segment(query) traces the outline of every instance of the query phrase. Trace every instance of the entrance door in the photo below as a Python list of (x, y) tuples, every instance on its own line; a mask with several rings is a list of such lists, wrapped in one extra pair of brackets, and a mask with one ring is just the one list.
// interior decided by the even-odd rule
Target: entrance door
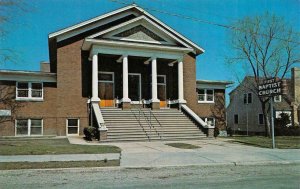
[(128, 76), (128, 88), (129, 98), (130, 98), (132, 102), (139, 102), (141, 99), (141, 74), (135, 73), (129, 73)]
[(100, 107), (113, 107), (114, 105), (114, 73), (112, 72), (99, 72), (99, 80), (98, 84), (99, 92), (99, 98), (101, 99), (100, 103)]
[(157, 78), (157, 94), (158, 98), (160, 101), (160, 106), (161, 108), (165, 108), (167, 107), (166, 96), (166, 75), (158, 75)]

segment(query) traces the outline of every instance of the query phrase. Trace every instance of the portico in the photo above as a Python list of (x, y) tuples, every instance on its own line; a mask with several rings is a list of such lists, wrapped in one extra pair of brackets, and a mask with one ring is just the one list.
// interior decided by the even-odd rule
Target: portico
[[(165, 47), (150, 47), (147, 45), (143, 45), (143, 48), (136, 48), (125, 43), (119, 44), (116, 42), (111, 46), (104, 46), (101, 40), (86, 40), (83, 47), (90, 46), (90, 60), (92, 60), (92, 101), (100, 103), (100, 106), (115, 106), (115, 103), (120, 103), (123, 109), (130, 108), (132, 104), (146, 104), (153, 109), (157, 109), (167, 107), (169, 103), (176, 104), (181, 104), (186, 102), (184, 98), (183, 75), (183, 60), (184, 52), (189, 52), (192, 50), (187, 48)], [(106, 77), (114, 78), (111, 87), (101, 87), (102, 85), (98, 82), (105, 82), (98, 76), (102, 77), (101, 74), (112, 75)], [(102, 90), (110, 90), (113, 95), (102, 95), (105, 92)], [(177, 88), (177, 92), (173, 91), (171, 92), (177, 95), (170, 95), (169, 89)], [(115, 102), (106, 104), (101, 102), (102, 100), (106, 101), (107, 100), (112, 100)], [(122, 88), (122, 90), (116, 89), (117, 87)], [(105, 97), (110, 96), (110, 99)]]

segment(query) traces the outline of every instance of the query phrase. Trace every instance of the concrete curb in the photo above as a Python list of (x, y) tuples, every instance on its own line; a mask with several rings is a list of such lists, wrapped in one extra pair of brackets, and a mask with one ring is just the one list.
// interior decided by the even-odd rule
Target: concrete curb
[(23, 155), (5, 156), (1, 155), (0, 158), (0, 162), (4, 163), (5, 162), (46, 162), (65, 161), (91, 161), (110, 160), (119, 160), (122, 154), (118, 153), (109, 153), (107, 154), (69, 154), (49, 155)]
[(92, 171), (99, 170), (103, 171), (104, 170), (117, 171), (129, 169), (153, 169), (170, 168), (191, 167), (208, 167), (229, 166), (234, 166), (232, 167), (241, 166), (260, 166), (258, 165), (264, 166), (281, 165), (285, 165), (300, 164), (300, 160), (297, 160), (293, 161), (275, 161), (255, 162), (237, 162), (217, 163), (210, 163), (182, 165), (176, 165), (156, 166), (149, 167), (147, 166), (133, 166), (123, 167), (119, 166), (103, 167), (85, 167), (65, 168), (57, 168), (37, 169), (22, 169), (4, 170), (0, 170), (2, 171), (11, 172), (23, 170), (24, 171), (66, 171), (64, 170), (72, 171), (81, 170), (81, 172), (84, 168), (86, 171)]

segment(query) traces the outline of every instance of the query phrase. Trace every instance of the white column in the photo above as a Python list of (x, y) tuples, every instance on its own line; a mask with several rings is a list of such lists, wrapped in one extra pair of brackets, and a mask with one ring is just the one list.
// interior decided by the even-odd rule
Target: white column
[(128, 96), (128, 57), (129, 56), (125, 55), (123, 57), (123, 95), (122, 102), (129, 102), (131, 101)]
[(98, 54), (94, 54), (92, 58), (92, 98), (91, 100), (95, 102), (99, 102), (100, 100), (98, 96)]
[(151, 61), (152, 73), (152, 102), (159, 102), (159, 100), (157, 98), (157, 60), (155, 56), (154, 59), (153, 57)]
[(183, 80), (183, 62), (184, 61), (180, 60), (178, 62), (178, 102), (181, 103), (186, 103), (186, 101), (184, 99), (184, 95)]

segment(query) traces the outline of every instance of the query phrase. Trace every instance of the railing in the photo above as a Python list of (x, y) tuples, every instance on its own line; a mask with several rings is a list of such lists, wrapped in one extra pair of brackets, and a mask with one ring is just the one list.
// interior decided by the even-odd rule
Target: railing
[[(130, 109), (134, 116), (135, 116), (136, 120), (138, 120), (138, 122), (141, 128), (142, 128), (146, 135), (149, 141), (151, 140), (149, 135), (145, 129), (144, 128), (140, 121), (140, 113), (141, 111), (139, 107), (138, 111), (139, 111), (138, 119), (137, 116), (133, 110), (134, 109)], [(151, 133), (151, 129), (150, 127), (150, 131)]]
[(153, 134), (152, 130), (154, 130), (154, 131), (161, 140), (162, 138), (162, 136), (157, 130), (152, 123), (153, 123), (152, 120), (154, 118), (156, 122), (157, 122), (160, 127), (161, 128), (162, 128), (161, 124), (157, 119), (153, 113), (152, 110), (149, 110), (149, 116), (146, 115), (145, 111), (142, 110), (140, 106), (137, 106), (136, 110), (138, 110), (138, 118), (137, 116), (133, 110), (132, 108), (131, 110), (132, 112), (138, 121), (140, 126), (141, 126), (143, 130), (146, 134), (150, 142), (151, 138), (148, 134), (146, 130), (144, 128), (142, 123), (141, 122), (141, 117), (145, 118), (145, 120), (148, 126), (149, 126), (150, 132), (152, 134)]
[[(161, 139), (163, 139), (163, 137), (162, 133), (158, 132), (154, 126), (153, 125), (151, 120), (153, 119), (151, 118), (154, 118), (156, 122), (157, 122), (159, 126), (161, 131), (163, 130), (162, 127), (161, 123), (159, 121), (154, 114), (150, 108), (149, 112), (150, 116), (149, 115), (150, 118), (149, 123), (150, 121), (150, 125), (152, 125), (152, 126), (155, 130), (157, 134), (160, 138)], [(148, 120), (147, 116), (146, 117)]]
[(161, 135), (157, 130), (152, 123), (152, 117), (154, 117), (157, 122), (160, 126), (161, 128), (161, 124), (160, 123), (154, 115), (151, 109), (149, 111), (149, 119), (148, 117), (143, 110), (140, 109), (146, 119), (146, 121), (148, 124), (151, 130), (151, 126), (155, 132), (160, 139), (162, 139), (162, 136)]

